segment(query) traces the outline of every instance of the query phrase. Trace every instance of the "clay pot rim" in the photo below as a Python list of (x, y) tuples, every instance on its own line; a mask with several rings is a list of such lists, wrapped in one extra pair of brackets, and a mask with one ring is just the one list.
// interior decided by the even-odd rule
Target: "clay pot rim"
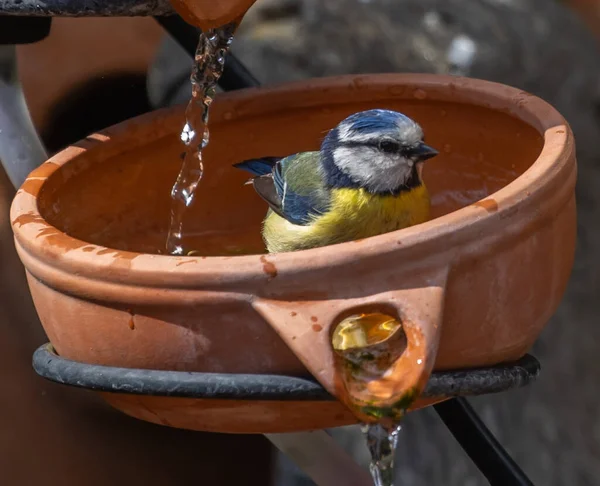
[[(101, 258), (112, 249), (88, 243), (97, 248), (97, 252), (65, 251), (64, 247), (81, 248), (83, 242), (62, 233), (62, 245), (50, 245), (45, 238), (35, 238), (41, 229), (53, 227), (45, 221), (34, 224), (19, 224), (17, 218), (26, 215), (44, 220), (37, 207), (37, 199), (43, 180), (85, 152), (88, 156), (104, 151), (108, 147), (132, 150), (145, 144), (158, 129), (163, 137), (175, 133), (180, 127), (172, 122), (182, 116), (183, 106), (161, 109), (131, 119), (90, 136), (85, 140), (58, 153), (31, 173), (28, 179), (39, 183), (35, 190), (27, 192), (21, 187), (14, 198), (11, 210), (11, 220), (18, 248), (26, 266), (34, 260), (41, 264), (98, 280), (157, 287), (186, 287), (193, 289), (208, 283), (213, 289), (224, 284), (270, 280), (274, 277), (342, 267), (359, 259), (394, 252), (400, 260), (408, 261), (421, 253), (416, 248), (423, 243), (446, 239), (446, 254), (478, 238), (522, 204), (534, 207), (545, 187), (555, 182), (557, 172), (566, 169), (574, 151), (573, 135), (567, 121), (547, 102), (522, 90), (493, 82), (470, 78), (428, 74), (373, 74), (335, 76), (257, 88), (251, 88), (220, 95), (211, 114), (212, 124), (227, 122), (229, 112), (235, 112), (236, 119), (285, 110), (323, 106), (322, 91), (327, 90), (330, 95), (329, 104), (343, 103), (351, 89), (355, 100), (361, 96), (361, 88), (368, 87), (364, 100), (387, 99), (423, 99), (470, 104), (503, 112), (523, 121), (543, 135), (544, 143), (541, 153), (528, 170), (511, 183), (485, 198), (497, 209), (491, 210), (479, 202), (416, 226), (362, 240), (290, 253), (208, 257), (184, 257), (115, 251)], [(126, 258), (129, 262), (123, 272), (115, 271), (113, 263), (115, 258)], [(198, 265), (180, 265), (187, 260), (196, 260)], [(132, 144), (134, 130), (139, 136)], [(569, 186), (562, 191), (567, 199)], [(386, 92), (378, 97), (379, 90)]]

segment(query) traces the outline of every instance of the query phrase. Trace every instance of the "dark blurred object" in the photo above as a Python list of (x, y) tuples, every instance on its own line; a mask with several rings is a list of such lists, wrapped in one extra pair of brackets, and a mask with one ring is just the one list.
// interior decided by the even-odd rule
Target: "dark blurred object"
[(70, 144), (85, 138), (90, 134), (128, 119), (147, 112), (151, 110), (146, 91), (146, 76), (142, 74), (128, 73), (117, 73), (89, 80), (82, 85), (76, 86), (57, 102), (54, 109), (48, 114), (48, 120), (41, 136), (50, 155)]
[(14, 45), (34, 43), (42, 40), (49, 35), (51, 27), (51, 18), (35, 17), (30, 17), (26, 18), (1, 15), (0, 11), (0, 45)]
[(22, 16), (71, 16), (75, 17), (88, 16), (98, 17), (105, 16), (115, 17), (122, 16), (168, 15), (174, 12), (169, 0), (0, 0), (0, 14), (8, 14)]
[[(96, 130), (103, 121), (111, 124), (139, 113), (140, 99), (146, 97), (145, 87), (132, 79), (146, 76), (147, 70), (164, 33), (152, 18), (83, 18), (75, 19), (53, 18), (51, 34), (41, 42), (17, 47), (19, 74), (34, 123), (51, 150), (78, 140), (69, 137), (80, 136), (83, 129)], [(88, 117), (99, 104), (85, 85), (100, 89), (104, 94), (97, 93), (99, 98), (103, 98), (105, 105), (101, 107), (98, 116), (103, 120), (81, 119), (83, 113)], [(108, 92), (111, 84), (117, 88), (113, 102), (105, 103), (111, 99)], [(88, 96), (79, 96), (76, 106), (69, 102), (74, 96), (87, 90)], [(124, 100), (125, 92), (130, 92), (131, 99)], [(46, 134), (52, 134), (55, 140), (46, 140)], [(133, 85), (140, 88), (133, 92)]]
[(188, 52), (174, 39), (166, 34), (158, 47), (153, 63), (149, 66), (147, 85), (148, 96), (153, 108), (165, 107), (184, 103), (191, 99), (192, 90), (191, 89), (190, 78), (193, 62)]

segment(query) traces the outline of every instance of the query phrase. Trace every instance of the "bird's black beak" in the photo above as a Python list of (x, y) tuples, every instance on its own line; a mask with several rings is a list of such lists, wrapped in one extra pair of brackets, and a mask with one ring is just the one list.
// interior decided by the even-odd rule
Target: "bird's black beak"
[(433, 148), (423, 143), (410, 150), (410, 155), (417, 161), (421, 162), (429, 159), (434, 157), (440, 153)]

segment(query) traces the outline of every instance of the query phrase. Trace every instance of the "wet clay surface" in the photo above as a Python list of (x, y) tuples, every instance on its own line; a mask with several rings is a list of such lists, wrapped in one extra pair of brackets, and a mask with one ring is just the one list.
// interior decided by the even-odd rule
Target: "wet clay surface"
[[(170, 205), (169, 192), (179, 170), (181, 145), (177, 136), (173, 135), (150, 143), (140, 149), (119, 155), (78, 173), (77, 162), (56, 172), (43, 187), (40, 197), (40, 212), (53, 226), (83, 241), (120, 250), (150, 253), (164, 253)], [(186, 250), (205, 256), (261, 253), (265, 252), (259, 228), (268, 207), (249, 186), (243, 186), (249, 175), (230, 166), (248, 158), (269, 155), (283, 156), (300, 151), (318, 149), (324, 133), (351, 112), (380, 105), (363, 103), (351, 108), (346, 106), (292, 114), (276, 113), (259, 120), (236, 120), (234, 114), (228, 123), (211, 125), (211, 142), (205, 152), (205, 177), (200, 186), (195, 202), (186, 215), (184, 222)], [(420, 99), (419, 103), (404, 101), (385, 102), (385, 107), (403, 111), (423, 125), (427, 142), (439, 150), (441, 155), (425, 163), (424, 179), (432, 198), (432, 217), (437, 217), (478, 201), (510, 183), (531, 165), (541, 150), (542, 138), (532, 128), (509, 116), (482, 108), (448, 103), (442, 104)], [(488, 211), (494, 210), (494, 201), (487, 200), (477, 204)], [(276, 269), (265, 260), (265, 271), (275, 277)]]
[[(288, 402), (229, 400), (211, 400), (165, 397), (145, 397), (115, 393), (102, 393), (103, 398), (118, 409), (136, 418), (165, 426), (183, 428), (192, 430), (228, 433), (242, 432), (246, 434), (284, 433), (295, 432), (298, 425), (302, 423), (307, 415), (311, 416), (315, 429), (341, 427), (356, 423), (356, 419), (350, 411), (336, 402), (321, 402), (306, 401)], [(439, 399), (419, 399), (411, 407), (412, 412), (439, 402)], [(251, 423), (246, 420), (246, 415), (252, 415), (257, 418)]]

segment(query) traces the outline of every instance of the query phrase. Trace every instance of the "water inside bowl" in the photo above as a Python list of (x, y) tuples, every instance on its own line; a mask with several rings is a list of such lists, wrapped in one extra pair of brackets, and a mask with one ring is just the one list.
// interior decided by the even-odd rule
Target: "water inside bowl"
[[(260, 233), (261, 226), (267, 207), (250, 186), (243, 186), (249, 177), (246, 173), (231, 167), (232, 163), (258, 156), (282, 156), (300, 151), (317, 149), (326, 131), (352, 112), (378, 107), (400, 110), (418, 121), (424, 128), (427, 143), (440, 151), (440, 155), (425, 164), (424, 179), (431, 194), (433, 219), (473, 203), (501, 189), (522, 174), (537, 159), (544, 141), (535, 129), (512, 116), (485, 108), (454, 103), (397, 100), (378, 104), (359, 103), (315, 109), (299, 109), (274, 113), (255, 119), (236, 120), (234, 116), (226, 116), (227, 121), (218, 121), (211, 127), (212, 139), (205, 153), (205, 177), (199, 189), (197, 199), (185, 216), (186, 248), (198, 255), (232, 255), (265, 253)], [(126, 251), (164, 254), (170, 207), (170, 191), (180, 167), (181, 144), (177, 135), (179, 127), (173, 127), (173, 135), (148, 141), (142, 147), (104, 159), (84, 153), (63, 166), (50, 177), (40, 192), (39, 207), (44, 219), (67, 234), (90, 243)]]

